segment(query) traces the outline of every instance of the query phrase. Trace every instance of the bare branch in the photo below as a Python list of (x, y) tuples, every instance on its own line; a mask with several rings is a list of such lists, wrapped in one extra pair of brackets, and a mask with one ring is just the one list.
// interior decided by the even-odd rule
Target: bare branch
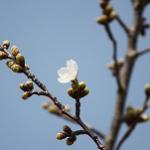
[(80, 105), (81, 107), (80, 99), (76, 99), (75, 105), (76, 117), (80, 119)]
[[(101, 132), (98, 130), (94, 128), (90, 125), (87, 123), (86, 125), (91, 131), (95, 133), (95, 135), (99, 136), (101, 139), (104, 139), (105, 135)], [(60, 112), (60, 113), (55, 115), (58, 115), (56, 116), (62, 118), (73, 123), (76, 123), (77, 125), (77, 122), (74, 122), (76, 121), (67, 117), (65, 116), (67, 115), (65, 115)], [(39, 91), (35, 91), (31, 93), (33, 94), (31, 95), (45, 96), (47, 97), (47, 93), (43, 91), (37, 92)]]
[(85, 134), (89, 134), (84, 130), (75, 130), (77, 131), (73, 131), (72, 134), (77, 136), (80, 135)]
[(130, 125), (125, 133), (119, 142), (115, 150), (119, 150), (122, 145), (125, 141), (130, 135), (135, 128), (135, 126), (137, 125), (134, 124)]
[[(118, 137), (119, 132), (121, 128), (123, 121), (122, 123), (122, 118), (124, 114), (124, 110), (126, 103), (128, 92), (130, 82), (134, 66), (135, 62), (135, 57), (128, 57), (128, 53), (133, 51), (137, 51), (137, 43), (139, 35), (141, 28), (142, 15), (145, 7), (143, 6), (141, 9), (141, 5), (139, 5), (140, 7), (138, 8), (136, 7), (134, 1), (134, 17), (133, 26), (129, 29), (128, 44), (128, 48), (127, 53), (125, 59), (125, 63), (122, 69), (120, 74), (120, 78), (123, 89), (117, 93), (117, 98), (115, 110), (114, 117), (113, 117), (111, 126), (110, 131), (107, 135), (106, 138), (105, 142), (107, 146), (108, 146), (110, 150), (113, 150)], [(142, 3), (142, 0), (140, 1), (138, 1), (138, 3)]]
[(117, 21), (120, 25), (127, 35), (129, 35), (129, 29), (128, 28), (123, 21), (118, 15), (116, 18)]
[(136, 53), (136, 57), (143, 56), (145, 54), (149, 53), (150, 52), (150, 48), (148, 48), (143, 50), (142, 50)]
[[(66, 112), (64, 108), (65, 108), (63, 104), (62, 105), (60, 101), (59, 103), (59, 100), (50, 93), (47, 88), (35, 75), (31, 73), (29, 69), (24, 68), (22, 71), (22, 73), (24, 73), (27, 78), (32, 80), (42, 91), (39, 92), (35, 91), (32, 93), (30, 94), (33, 95), (40, 95), (38, 96), (42, 95), (48, 97), (57, 107), (63, 115), (64, 115), (75, 122), (82, 127), (90, 138), (94, 141), (97, 146), (98, 149), (102, 150), (106, 150), (106, 149), (102, 144), (97, 134), (96, 136), (95, 134), (92, 130), (91, 131), (88, 127), (80, 118), (81, 117), (75, 117), (70, 114)], [(0, 48), (0, 50), (1, 50), (5, 51), (8, 55), (9, 57), (8, 59), (12, 60), (17, 63), (16, 60), (12, 54), (8, 51), (2, 48)], [(79, 116), (80, 112), (79, 114), (80, 105), (78, 105), (77, 108), (79, 112), (76, 113), (78, 113), (77, 116)]]
[(115, 150), (119, 150), (122, 145), (131, 134), (136, 127), (138, 123), (138, 117), (139, 118), (141, 114), (145, 112), (148, 108), (149, 97), (147, 96), (145, 96), (145, 98), (144, 102), (142, 106), (142, 111), (138, 114), (137, 119), (137, 120), (134, 121), (136, 122), (134, 122), (129, 126), (128, 127), (122, 138), (120, 140)]
[(91, 130), (102, 139), (106, 138), (105, 137), (105, 135), (103, 133), (96, 129), (92, 127), (88, 126), (90, 130)]
[(117, 43), (113, 34), (108, 24), (107, 24), (103, 27), (105, 27), (106, 33), (107, 33), (109, 38), (112, 43), (113, 47), (113, 57), (112, 55), (115, 66), (116, 74), (116, 79), (118, 87), (118, 91), (121, 90), (122, 90), (121, 82), (120, 81), (120, 77), (119, 68), (117, 62), (118, 62), (117, 57)]
[(41, 92), (40, 94), (48, 97), (52, 100), (55, 105), (59, 108), (62, 113), (62, 114), (66, 115), (66, 116), (74, 121), (84, 129), (87, 133), (90, 138), (91, 136), (91, 138), (95, 143), (97, 145), (98, 149), (103, 150), (105, 150), (104, 147), (97, 136), (92, 132), (93, 131), (89, 129), (87, 125), (86, 127), (86, 123), (85, 125), (84, 123), (80, 118), (76, 118), (70, 114), (65, 111), (64, 110), (64, 106), (56, 99), (58, 98), (51, 96), (53, 95), (49, 93), (45, 85), (42, 85), (44, 84), (40, 82), (35, 76), (36, 75), (30, 74), (32, 73), (28, 70), (27, 72), (25, 69), (24, 74), (30, 79), (38, 86), (43, 90), (44, 90), (44, 93)]

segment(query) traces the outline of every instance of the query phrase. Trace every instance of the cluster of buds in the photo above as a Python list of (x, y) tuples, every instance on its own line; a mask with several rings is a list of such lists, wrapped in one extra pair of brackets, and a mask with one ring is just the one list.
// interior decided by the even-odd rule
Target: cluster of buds
[(22, 99), (26, 100), (27, 99), (32, 95), (32, 92), (34, 88), (33, 82), (30, 80), (27, 81), (27, 82), (19, 84), (21, 85), (19, 86), (22, 91), (24, 91), (23, 96), (22, 94)]
[(115, 64), (115, 62), (114, 61), (108, 64), (107, 63), (107, 68), (111, 70), (113, 75), (115, 76), (116, 74), (116, 66), (115, 65), (117, 65), (119, 71), (123, 66), (124, 64), (124, 60), (125, 59), (121, 58), (117, 60), (117, 64)]
[[(46, 102), (42, 104), (42, 108), (46, 110), (50, 113), (58, 116), (61, 116), (62, 114), (61, 110), (53, 103), (47, 102)], [(67, 105), (64, 105), (64, 110), (65, 112), (69, 112), (70, 110), (70, 109), (69, 105), (65, 104)]]
[(149, 116), (147, 114), (143, 114), (143, 110), (141, 109), (136, 109), (131, 106), (129, 106), (128, 105), (127, 110), (125, 117), (125, 121), (127, 125), (130, 125), (134, 123), (140, 123), (147, 122), (149, 120)]
[[(20, 53), (19, 48), (18, 49), (15, 45), (11, 47), (11, 52), (10, 54), (12, 59), (7, 61), (6, 64), (12, 71), (18, 73), (22, 73), (25, 69), (29, 69), (27, 65), (25, 64), (25, 60), (24, 56)], [(6, 44), (6, 41), (3, 45), (8, 48), (10, 44)]]
[(11, 54), (8, 50), (8, 49), (10, 46), (10, 41), (8, 40), (4, 40), (2, 44), (2, 46), (0, 46), (0, 60), (8, 59), (8, 58), (11, 60), (7, 61), (6, 65), (14, 72), (21, 73), (25, 70), (23, 69), (27, 69), (26, 65), (25, 64), (25, 60), (24, 55), (23, 57), (19, 51), (19, 50), (16, 46), (12, 46), (11, 50)]
[(96, 20), (98, 24), (103, 24), (104, 25), (114, 20), (115, 18), (116, 20), (117, 15), (116, 11), (115, 11), (111, 5), (112, 4), (108, 4), (110, 3), (106, 0), (102, 0), (100, 3), (100, 7), (102, 8), (103, 15), (98, 17), (97, 18)]
[(89, 94), (89, 90), (86, 85), (85, 82), (81, 81), (83, 82), (79, 82), (75, 80), (73, 81), (72, 82), (72, 87), (68, 89), (68, 91), (67, 92), (69, 96), (75, 99), (79, 99)]
[(144, 88), (145, 92), (145, 94), (149, 99), (150, 97), (150, 84), (145, 84)]
[(63, 128), (63, 131), (62, 132), (58, 132), (56, 135), (56, 139), (60, 140), (64, 140), (62, 139), (68, 138), (66, 140), (66, 144), (69, 145), (75, 144), (73, 143), (75, 142), (77, 138), (75, 134), (73, 134), (73, 132), (69, 126), (65, 125)]

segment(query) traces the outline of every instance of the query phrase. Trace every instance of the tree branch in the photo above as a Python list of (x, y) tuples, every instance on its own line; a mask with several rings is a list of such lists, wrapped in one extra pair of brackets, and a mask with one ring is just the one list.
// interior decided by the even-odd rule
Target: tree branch
[[(105, 135), (101, 132), (98, 130), (94, 128), (90, 125), (87, 123), (86, 126), (94, 133), (96, 133), (94, 134), (98, 136), (102, 139), (104, 139)], [(74, 122), (76, 121), (67, 117), (63, 114), (60, 112), (58, 113), (60, 114), (55, 114), (59, 117), (64, 118), (64, 119), (69, 121), (73, 123), (77, 123), (78, 122)], [(31, 95), (45, 96), (47, 97), (47, 93), (43, 91), (37, 92), (39, 91), (35, 91), (31, 93), (33, 94)]]
[(112, 55), (115, 67), (116, 75), (116, 81), (118, 86), (118, 90), (122, 90), (122, 88), (120, 80), (120, 75), (119, 68), (117, 62), (118, 62), (117, 57), (117, 43), (113, 34), (108, 24), (107, 24), (103, 27), (105, 27), (105, 30), (109, 38), (112, 43), (113, 47), (113, 57)]
[(75, 111), (76, 117), (76, 118), (80, 119), (80, 105), (81, 107), (80, 99), (76, 99), (75, 102), (75, 109), (76, 113)]
[(145, 54), (149, 53), (150, 52), (150, 48), (148, 48), (143, 50), (142, 50), (136, 53), (136, 57), (143, 56)]
[(30, 74), (32, 73), (28, 70), (26, 70), (25, 69), (24, 74), (30, 79), (38, 86), (43, 90), (46, 92), (40, 94), (46, 96), (50, 98), (50, 100), (52, 100), (55, 105), (59, 108), (62, 113), (62, 114), (66, 115), (66, 116), (74, 121), (84, 129), (87, 133), (90, 138), (91, 136), (91, 138), (95, 143), (96, 144), (98, 149), (103, 150), (105, 150), (104, 147), (97, 136), (88, 128), (89, 127), (85, 125), (87, 124), (83, 124), (85, 123), (79, 118), (76, 118), (70, 114), (65, 111), (64, 110), (64, 106), (56, 99), (58, 98), (51, 96), (53, 95), (49, 93), (45, 85), (42, 85), (44, 84), (40, 82), (35, 76), (36, 75)]
[[(39, 92), (35, 91), (32, 93), (30, 94), (36, 95), (40, 95), (38, 96), (42, 95), (47, 97), (55, 104), (62, 114), (66, 116), (75, 122), (83, 128), (87, 134), (93, 141), (97, 146), (98, 149), (102, 150), (106, 150), (106, 149), (102, 144), (100, 141), (99, 137), (91, 130), (88, 127), (80, 118), (80, 117), (78, 118), (73, 116), (65, 111), (65, 109), (64, 105), (61, 104), (61, 102), (59, 102), (59, 100), (50, 93), (47, 88), (35, 75), (30, 72), (30, 69), (23, 68), (22, 73), (24, 73), (24, 74), (27, 78), (32, 80), (42, 91)], [(1, 50), (5, 51), (8, 55), (9, 56), (8, 59), (12, 60), (17, 64), (15, 57), (8, 51), (3, 48), (0, 48), (0, 50)], [(78, 107), (77, 109), (81, 108), (80, 107), (80, 105), (76, 106)], [(77, 115), (79, 115), (78, 113)]]
[(84, 130), (75, 130), (77, 131), (73, 131), (72, 134), (77, 136), (80, 135), (85, 134), (89, 134)]
[(129, 29), (128, 28), (120, 17), (117, 15), (116, 19), (117, 21), (120, 25), (126, 34), (129, 35)]
[(133, 124), (131, 125), (130, 125), (125, 133), (119, 142), (115, 150), (119, 150), (121, 146), (130, 135), (135, 128), (135, 126), (137, 125)]
[(115, 150), (119, 150), (122, 145), (131, 134), (136, 127), (138, 123), (138, 118), (138, 116), (139, 118), (141, 114), (145, 112), (148, 108), (148, 104), (149, 98), (148, 96), (145, 96), (145, 99), (142, 107), (142, 111), (138, 114), (137, 119), (136, 121), (135, 119), (135, 123), (134, 121), (129, 127), (128, 125), (128, 128), (121, 139), (120, 140)]
[[(136, 9), (138, 8), (134, 8), (134, 20), (133, 27), (128, 31), (130, 32), (128, 38), (128, 50), (125, 58), (125, 62), (120, 74), (120, 78), (122, 86), (122, 91), (119, 91), (117, 94), (117, 98), (115, 110), (114, 116), (112, 120), (112, 124), (110, 130), (110, 131), (106, 137), (105, 144), (110, 148), (108, 149), (113, 150), (115, 146), (117, 139), (122, 123), (122, 118), (124, 115), (124, 110), (128, 93), (129, 85), (131, 79), (132, 73), (134, 67), (135, 61), (135, 57), (129, 57), (128, 54), (134, 51), (137, 51), (137, 41), (139, 36), (140, 30), (140, 23), (142, 19), (142, 16), (144, 8), (140, 9), (142, 8)], [(140, 3), (143, 1), (139, 1)]]

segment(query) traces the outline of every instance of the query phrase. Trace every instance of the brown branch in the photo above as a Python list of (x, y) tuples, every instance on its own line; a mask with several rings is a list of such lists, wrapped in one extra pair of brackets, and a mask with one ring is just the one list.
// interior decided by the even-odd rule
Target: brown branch
[(120, 75), (119, 68), (117, 62), (118, 62), (117, 57), (117, 43), (113, 34), (111, 30), (111, 29), (107, 23), (105, 26), (104, 25), (107, 34), (109, 38), (112, 43), (113, 47), (113, 57), (112, 55), (115, 67), (116, 75), (116, 80), (118, 87), (118, 91), (121, 90), (122, 90), (122, 88), (120, 80)]
[(136, 127), (138, 123), (138, 117), (139, 118), (141, 114), (145, 112), (148, 108), (148, 104), (149, 98), (150, 97), (146, 96), (142, 107), (142, 111), (138, 114), (137, 119), (137, 120), (134, 121), (136, 122), (134, 122), (129, 126), (128, 127), (122, 138), (120, 140), (115, 150), (119, 150), (122, 145), (131, 134)]
[[(77, 117), (72, 116), (72, 115), (66, 112), (64, 108), (64, 105), (61, 104), (58, 99), (51, 94), (46, 87), (35, 75), (30, 72), (30, 70), (24, 68), (22, 72), (23, 73), (24, 73), (27, 78), (32, 80), (42, 91), (39, 92), (35, 91), (31, 94), (34, 95), (40, 95), (38, 96), (42, 95), (48, 97), (57, 107), (61, 112), (64, 116), (65, 115), (72, 120), (82, 127), (90, 138), (94, 141), (97, 146), (98, 149), (102, 150), (106, 150), (100, 141), (99, 137), (91, 130), (88, 127), (80, 118), (81, 117), (78, 117), (80, 114), (80, 104), (78, 104), (77, 109), (78, 112), (76, 114)], [(16, 60), (12, 54), (8, 51), (3, 48), (0, 47), (0, 50), (2, 50), (7, 53), (9, 57), (7, 58), (11, 60), (12, 60), (17, 63)]]
[(136, 53), (136, 57), (143, 56), (145, 54), (149, 53), (150, 52), (150, 48), (148, 48), (143, 50), (142, 50)]
[(121, 16), (117, 16), (116, 19), (117, 21), (120, 25), (126, 34), (129, 35), (129, 30), (125, 23), (123, 21), (120, 17)]
[(81, 106), (80, 99), (76, 99), (75, 105), (75, 109), (76, 113), (75, 111), (76, 117), (76, 118), (80, 119), (80, 108)]
[(105, 137), (105, 135), (103, 133), (96, 129), (92, 127), (88, 126), (89, 129), (91, 130), (98, 136), (102, 139), (106, 138)]
[(56, 99), (58, 98), (51, 96), (53, 95), (49, 93), (45, 85), (38, 80), (35, 76), (36, 75), (30, 74), (32, 73), (28, 70), (25, 70), (24, 73), (28, 78), (32, 80), (35, 84), (43, 90), (44, 90), (44, 92), (39, 94), (49, 97), (52, 102), (59, 108), (62, 113), (62, 114), (66, 115), (66, 116), (74, 121), (84, 129), (87, 133), (90, 138), (91, 136), (91, 138), (95, 143), (97, 145), (98, 149), (103, 150), (104, 150), (104, 147), (97, 136), (88, 128), (89, 127), (85, 125), (87, 124), (83, 124), (85, 123), (79, 118), (76, 118), (70, 114), (65, 111), (64, 110), (64, 106)]
[[(91, 126), (92, 125), (86, 124), (87, 127), (96, 135), (102, 139), (104, 139), (105, 135), (103, 133), (96, 129)], [(74, 119), (72, 119), (65, 116), (67, 115), (65, 115), (60, 112), (59, 114), (56, 114), (58, 117), (63, 118), (66, 120), (70, 121), (70, 122), (78, 124), (77, 123)], [(35, 91), (31, 93), (33, 94), (31, 95), (45, 96), (47, 97), (47, 93), (44, 91), (39, 91), (41, 92)]]
[(119, 150), (121, 146), (130, 135), (135, 128), (135, 126), (137, 125), (133, 124), (131, 125), (130, 125), (125, 133), (119, 142), (115, 150)]
[(75, 130), (77, 131), (73, 131), (72, 134), (77, 136), (80, 135), (85, 134), (89, 134), (84, 130)]
[[(112, 122), (110, 130), (106, 138), (105, 142), (107, 146), (108, 146), (110, 150), (113, 150), (115, 146), (116, 140), (117, 142), (118, 135), (122, 125), (122, 118), (124, 115), (124, 110), (128, 93), (129, 85), (131, 78), (135, 62), (135, 57), (129, 57), (128, 54), (134, 51), (137, 51), (137, 43), (140, 31), (140, 23), (142, 19), (143, 10), (144, 8), (140, 9), (142, 8), (136, 9), (138, 8), (134, 8), (134, 20), (133, 27), (130, 29), (129, 30), (128, 45), (128, 50), (125, 59), (125, 63), (122, 69), (120, 74), (120, 78), (122, 86), (122, 90), (117, 93), (117, 98), (114, 116), (112, 120)], [(138, 1), (141, 2), (143, 1)]]

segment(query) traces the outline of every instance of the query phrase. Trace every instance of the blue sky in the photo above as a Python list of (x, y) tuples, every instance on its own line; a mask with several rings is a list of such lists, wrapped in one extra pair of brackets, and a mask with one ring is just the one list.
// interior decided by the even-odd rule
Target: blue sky
[[(105, 65), (111, 60), (112, 50), (112, 46), (102, 27), (96, 24), (95, 19), (100, 13), (99, 5), (97, 0), (75, 0), (77, 1), (65, 0), (61, 1), (55, 0), (11, 0), (1, 0), (0, 19), (1, 17), (0, 34), (0, 40), (9, 39), (11, 43), (17, 45), (26, 58), (26, 62), (31, 67), (33, 72), (37, 75), (40, 80), (44, 82), (51, 92), (60, 99), (64, 104), (69, 104), (73, 107), (73, 100), (67, 96), (66, 91), (70, 84), (64, 85), (57, 82), (57, 70), (65, 64), (66, 60), (73, 58), (78, 62), (79, 68), (79, 81), (85, 81), (90, 89), (90, 94), (82, 100), (82, 116), (84, 120), (104, 132), (107, 132), (110, 126), (111, 118), (114, 110), (116, 86), (115, 82)], [(65, 141), (57, 141), (55, 138), (56, 132), (61, 131), (62, 125), (69, 124), (74, 129), (79, 129), (79, 127), (71, 124), (63, 120), (50, 115), (40, 107), (42, 102), (46, 101), (46, 98), (38, 97), (33, 97), (27, 101), (23, 101), (20, 99), (22, 92), (18, 87), (19, 83), (27, 81), (25, 76), (13, 73), (5, 67), (5, 62), (0, 62), (0, 89), (1, 93), (0, 106), (0, 116), (1, 120), (0, 127), (0, 149), (3, 150), (47, 150), (52, 149), (56, 150), (61, 148), (63, 150), (88, 149), (86, 150), (96, 149), (95, 144), (85, 136), (80, 136), (75, 144), (71, 147), (66, 146)], [(150, 63), (150, 53), (139, 59), (135, 67), (131, 84), (127, 103), (137, 107), (142, 104), (144, 97), (143, 87), (145, 83), (150, 82), (150, 71), (148, 67)], [(137, 149), (147, 150), (150, 145), (148, 139), (150, 138), (149, 131), (149, 122), (138, 127), (122, 148), (122, 150)], [(130, 1), (113, 1), (114, 6), (125, 21), (127, 25), (132, 25), (132, 13)], [(124, 33), (114, 21), (112, 27), (118, 42), (119, 52), (119, 57), (122, 57), (127, 48), (127, 40)], [(140, 38), (139, 49), (150, 47), (150, 32), (144, 39)], [(148, 7), (145, 13), (146, 17), (150, 12), (150, 7)], [(150, 17), (147, 18), (150, 22)]]

